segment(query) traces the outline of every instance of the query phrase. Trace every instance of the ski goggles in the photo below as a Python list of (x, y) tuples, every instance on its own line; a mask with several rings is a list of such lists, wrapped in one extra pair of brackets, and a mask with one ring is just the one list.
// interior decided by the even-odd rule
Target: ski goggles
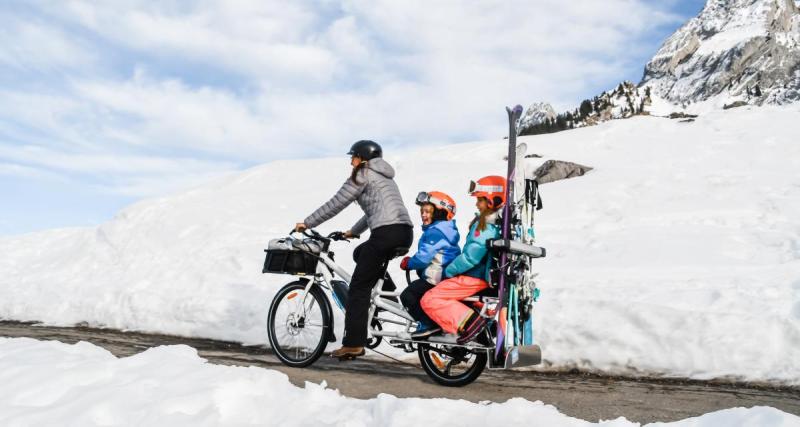
[(416, 204), (421, 205), (427, 203), (446, 209), (450, 211), (454, 214), (456, 213), (456, 207), (446, 201), (436, 197), (432, 196), (427, 192), (419, 192), (416, 198)]
[(469, 190), (468, 192), (471, 194), (478, 192), (491, 193), (503, 193), (504, 189), (502, 185), (485, 185), (479, 184), (474, 181), (470, 181)]

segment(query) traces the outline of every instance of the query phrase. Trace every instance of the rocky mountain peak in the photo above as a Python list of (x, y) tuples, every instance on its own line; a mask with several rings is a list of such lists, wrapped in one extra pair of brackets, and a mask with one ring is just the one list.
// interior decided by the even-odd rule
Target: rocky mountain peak
[(519, 127), (524, 128), (535, 126), (548, 121), (549, 120), (555, 120), (556, 116), (556, 112), (550, 104), (545, 102), (535, 102), (528, 107), (520, 120)]
[(703, 10), (668, 38), (646, 67), (641, 85), (651, 87), (655, 94), (675, 104), (685, 104), (703, 101), (720, 96), (721, 102), (744, 101), (755, 104), (770, 103), (780, 104), (800, 100), (800, 11), (795, 0), (708, 0)]

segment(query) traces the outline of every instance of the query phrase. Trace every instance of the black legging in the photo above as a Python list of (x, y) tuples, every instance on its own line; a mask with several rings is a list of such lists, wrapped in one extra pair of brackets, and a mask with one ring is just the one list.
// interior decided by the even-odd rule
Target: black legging
[[(342, 342), (343, 346), (352, 347), (360, 347), (365, 345), (367, 341), (367, 325), (371, 291), (381, 274), (383, 264), (394, 255), (393, 250), (398, 247), (410, 247), (413, 240), (413, 226), (402, 224), (394, 224), (377, 228), (371, 231), (369, 239), (357, 247), (354, 252), (354, 257), (356, 265), (349, 288), (346, 307), (344, 336)], [(394, 290), (394, 283), (385, 283), (383, 290)]]
[(405, 290), (401, 293), (400, 298), (401, 302), (406, 308), (408, 312), (415, 320), (427, 323), (431, 325), (435, 325), (435, 323), (424, 311), (421, 307), (420, 301), (426, 292), (434, 288), (434, 285), (432, 285), (425, 279), (420, 278), (410, 283)]

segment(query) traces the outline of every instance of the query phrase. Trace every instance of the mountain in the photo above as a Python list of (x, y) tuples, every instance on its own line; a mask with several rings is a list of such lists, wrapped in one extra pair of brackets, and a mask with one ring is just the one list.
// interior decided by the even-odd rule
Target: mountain
[(594, 125), (607, 120), (625, 118), (640, 114), (648, 114), (647, 108), (652, 104), (650, 88), (640, 88), (630, 82), (624, 81), (612, 90), (606, 91), (590, 100), (584, 100), (579, 107), (572, 111), (556, 114), (550, 104), (544, 103), (533, 103), (526, 111), (519, 124), (520, 135), (531, 135), (556, 132), (581, 127)]
[[(701, 112), (744, 105), (785, 104), (800, 100), (800, 10), (793, 0), (709, 0), (702, 11), (671, 35), (647, 64), (640, 84), (622, 82), (616, 88), (583, 101), (579, 107), (542, 120), (521, 120), (520, 131), (522, 135), (540, 134), (593, 125), (603, 121), (643, 114), (668, 115), (682, 117), (688, 112)], [(543, 116), (541, 109), (544, 103), (537, 102), (527, 109), (525, 117), (539, 118)]]
[(556, 112), (550, 104), (545, 102), (536, 102), (528, 107), (520, 120), (519, 126), (527, 128), (533, 127), (556, 119)]
[(782, 104), (800, 100), (800, 11), (793, 0), (709, 0), (699, 15), (689, 21), (669, 37), (647, 65), (640, 86), (652, 87), (652, 92), (678, 106), (719, 98), (718, 104), (729, 104), (735, 101), (742, 101), (752, 104)]

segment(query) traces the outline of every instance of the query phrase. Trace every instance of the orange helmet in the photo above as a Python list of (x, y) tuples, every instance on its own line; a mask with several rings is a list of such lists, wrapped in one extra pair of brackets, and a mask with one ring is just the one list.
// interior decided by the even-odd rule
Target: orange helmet
[(450, 196), (445, 193), (437, 191), (432, 191), (428, 192), (419, 192), (416, 199), (416, 205), (422, 205), (428, 203), (432, 204), (435, 209), (441, 209), (447, 211), (447, 220), (451, 220), (454, 216), (456, 212), (456, 203)]
[(500, 176), (485, 176), (476, 181), (471, 181), (469, 191), (471, 196), (478, 197), (483, 197), (487, 200), (489, 208), (494, 210), (498, 209), (504, 205), (506, 201), (506, 179)]

